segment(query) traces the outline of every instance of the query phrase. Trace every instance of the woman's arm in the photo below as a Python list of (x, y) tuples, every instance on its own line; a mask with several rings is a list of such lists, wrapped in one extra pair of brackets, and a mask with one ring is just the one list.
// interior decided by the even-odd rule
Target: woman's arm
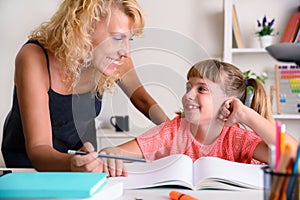
[(48, 91), (50, 86), (49, 77), (45, 56), (41, 48), (33, 44), (27, 44), (22, 47), (16, 58), (15, 83), (17, 89), (19, 105), (26, 145), (27, 154), (33, 165), (37, 170), (48, 171), (68, 171), (73, 170), (77, 171), (88, 170), (92, 171), (97, 169), (98, 165), (96, 165), (95, 159), (92, 155), (82, 156), (82, 157), (70, 155), (56, 151), (53, 147), (52, 140), (52, 132), (50, 116)]
[(169, 120), (168, 116), (167, 116), (161, 108), (145, 89), (141, 83), (134, 68), (132, 61), (130, 57), (129, 57), (125, 59), (123, 65), (119, 67), (120, 75), (120, 79), (119, 83), (118, 83), (121, 88), (130, 99), (134, 106), (141, 112), (149, 119), (153, 122), (158, 125), (165, 121)]

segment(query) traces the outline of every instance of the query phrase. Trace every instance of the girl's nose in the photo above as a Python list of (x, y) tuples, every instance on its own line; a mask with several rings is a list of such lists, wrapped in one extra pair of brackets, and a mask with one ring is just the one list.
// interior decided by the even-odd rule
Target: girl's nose
[(195, 98), (195, 91), (192, 89), (190, 90), (186, 93), (186, 99), (189, 100), (194, 100)]

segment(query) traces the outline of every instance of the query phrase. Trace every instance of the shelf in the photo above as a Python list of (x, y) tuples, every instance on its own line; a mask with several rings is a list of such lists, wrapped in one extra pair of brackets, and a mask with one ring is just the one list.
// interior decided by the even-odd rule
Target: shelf
[(232, 48), (231, 51), (233, 54), (237, 54), (250, 53), (267, 53), (267, 51), (263, 48)]
[(273, 119), (300, 119), (300, 114), (278, 114), (280, 115), (276, 114), (272, 116), (275, 118)]

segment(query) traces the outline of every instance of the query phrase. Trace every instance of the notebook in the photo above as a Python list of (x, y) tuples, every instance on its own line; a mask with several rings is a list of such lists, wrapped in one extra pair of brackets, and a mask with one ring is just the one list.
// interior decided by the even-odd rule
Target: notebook
[(106, 185), (107, 181), (107, 174), (105, 173), (74, 172), (12, 172), (4, 175), (0, 177), (0, 198), (88, 198), (92, 196), (99, 191), (102, 187)]
[(180, 154), (168, 156), (148, 163), (126, 163), (125, 166), (128, 172), (128, 177), (115, 177), (109, 178), (114, 180), (123, 181), (124, 187), (126, 189), (137, 189), (164, 186), (171, 186), (188, 188), (192, 190), (205, 190), (209, 189), (218, 190), (244, 190), (248, 189), (253, 190), (262, 190), (264, 186), (263, 183), (263, 171), (261, 168), (266, 165), (247, 164), (230, 161), (215, 157), (202, 157), (193, 162), (189, 156)]

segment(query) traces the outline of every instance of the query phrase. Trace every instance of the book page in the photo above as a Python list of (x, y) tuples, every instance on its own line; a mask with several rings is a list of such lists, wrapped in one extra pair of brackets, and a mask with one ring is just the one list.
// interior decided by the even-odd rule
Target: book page
[[(231, 188), (235, 188), (242, 187), (256, 189), (263, 189), (263, 170), (261, 169), (263, 165), (247, 164), (229, 161), (215, 157), (203, 157), (194, 162), (194, 184), (197, 189), (200, 189), (200, 187), (206, 187), (218, 189), (229, 189), (225, 186), (227, 182)], [(216, 180), (218, 180), (217, 185), (211, 182), (206, 185), (206, 179), (212, 179), (210, 180), (216, 183)]]
[(118, 177), (113, 179), (118, 179), (123, 181), (125, 189), (142, 188), (154, 187), (158, 186), (171, 185), (177, 185), (192, 188), (193, 172), (193, 164), (191, 158), (185, 155), (173, 155), (148, 163), (126, 163), (125, 166), (128, 172), (128, 177), (118, 178)]

